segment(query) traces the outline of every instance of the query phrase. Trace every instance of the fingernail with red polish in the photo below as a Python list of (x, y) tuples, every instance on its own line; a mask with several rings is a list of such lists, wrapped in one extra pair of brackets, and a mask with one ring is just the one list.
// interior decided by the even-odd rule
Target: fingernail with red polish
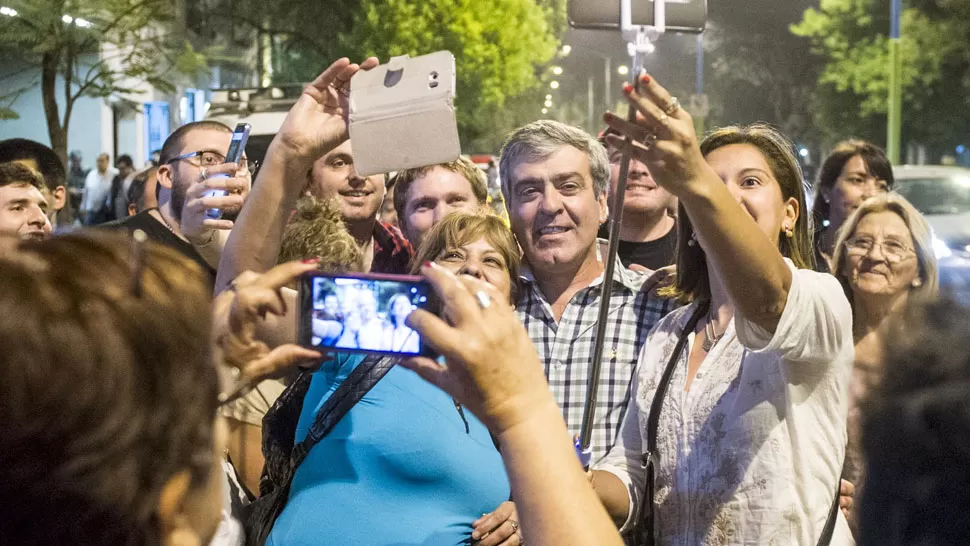
[(631, 93), (633, 90), (633, 86), (629, 83), (624, 83), (623, 89), (624, 93)]
[(302, 260), (302, 263), (307, 264), (315, 264), (320, 262), (320, 258), (314, 258), (310, 259), (306, 259)]
[(647, 74), (643, 74), (640, 79), (642, 83), (646, 85), (650, 83), (651, 81), (651, 77)]
[(432, 262), (428, 261), (424, 261), (423, 266), (424, 268), (428, 268), (432, 267)]

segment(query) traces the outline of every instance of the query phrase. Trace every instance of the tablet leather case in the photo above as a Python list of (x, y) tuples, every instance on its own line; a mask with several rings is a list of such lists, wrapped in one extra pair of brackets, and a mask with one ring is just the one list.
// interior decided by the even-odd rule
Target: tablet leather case
[(412, 58), (406, 55), (392, 58), (389, 63), (367, 71), (360, 71), (351, 79), (349, 129), (357, 172), (364, 176), (454, 161), (458, 159), (461, 151), (454, 106), (455, 88), (455, 58), (448, 50), (430, 54)]

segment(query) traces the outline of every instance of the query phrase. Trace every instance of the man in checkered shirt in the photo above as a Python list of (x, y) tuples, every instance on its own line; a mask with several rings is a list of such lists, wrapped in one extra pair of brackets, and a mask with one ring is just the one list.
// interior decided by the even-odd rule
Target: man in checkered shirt
[[(556, 121), (538, 121), (523, 127), (512, 134), (502, 150), (500, 169), (502, 189), (509, 211), (511, 227), (523, 249), (526, 274), (517, 312), (543, 360), (549, 384), (572, 434), (579, 434), (587, 393), (587, 381), (593, 350), (605, 264), (606, 245), (598, 243), (597, 230), (608, 218), (607, 191), (610, 180), (610, 165), (605, 148), (587, 133)], [(617, 260), (597, 401), (591, 447), (594, 463), (606, 454), (613, 445), (628, 402), (629, 388), (643, 343), (651, 329), (675, 304), (644, 289), (648, 275), (626, 269)]]

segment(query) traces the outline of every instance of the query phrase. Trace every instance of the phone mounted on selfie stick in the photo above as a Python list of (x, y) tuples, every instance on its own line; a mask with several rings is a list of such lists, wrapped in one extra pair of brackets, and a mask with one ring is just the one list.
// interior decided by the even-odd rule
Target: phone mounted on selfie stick
[[(580, 435), (574, 445), (582, 466), (587, 469), (591, 461), (591, 442), (607, 322), (612, 292), (612, 283), (619, 244), (624, 199), (631, 158), (628, 151), (624, 151), (615, 194), (610, 203), (609, 245), (606, 260), (593, 354), (587, 381), (587, 394)], [(677, 31), (702, 32), (706, 15), (706, 0), (652, 0), (652, 25), (634, 25), (632, 0), (620, 0), (620, 30), (628, 45), (628, 50), (633, 60), (634, 87), (640, 92), (640, 77), (645, 68), (645, 57), (653, 48), (651, 43), (667, 30), (667, 2), (678, 4), (678, 9), (686, 7), (694, 8), (684, 26), (678, 24)], [(601, 10), (605, 4), (600, 0), (594, 5), (588, 1), (572, 0), (569, 6), (570, 22), (573, 26), (604, 28), (593, 21), (579, 22), (574, 18), (573, 14), (586, 14), (588, 10)], [(628, 112), (628, 121), (636, 122), (636, 109), (631, 106)], [(698, 5), (702, 10), (699, 25), (697, 19)]]

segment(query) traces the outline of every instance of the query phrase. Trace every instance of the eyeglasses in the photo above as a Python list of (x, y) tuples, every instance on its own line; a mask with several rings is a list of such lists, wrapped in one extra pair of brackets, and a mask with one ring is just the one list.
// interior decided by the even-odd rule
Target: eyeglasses
[[(172, 158), (165, 162), (167, 164), (183, 160), (189, 160), (197, 157), (198, 161), (188, 161), (192, 164), (201, 167), (211, 167), (222, 164), (226, 161), (225, 156), (217, 152), (211, 151), (197, 151), (188, 153)], [(241, 159), (238, 163), (240, 169), (246, 169), (250, 174), (254, 174), (258, 168), (258, 162), (254, 160)]]
[(849, 255), (858, 256), (868, 256), (874, 247), (878, 246), (889, 263), (898, 263), (915, 254), (915, 250), (908, 247), (897, 241), (891, 240), (885, 240), (881, 242), (877, 242), (871, 238), (867, 237), (853, 237), (845, 242), (846, 251)]

